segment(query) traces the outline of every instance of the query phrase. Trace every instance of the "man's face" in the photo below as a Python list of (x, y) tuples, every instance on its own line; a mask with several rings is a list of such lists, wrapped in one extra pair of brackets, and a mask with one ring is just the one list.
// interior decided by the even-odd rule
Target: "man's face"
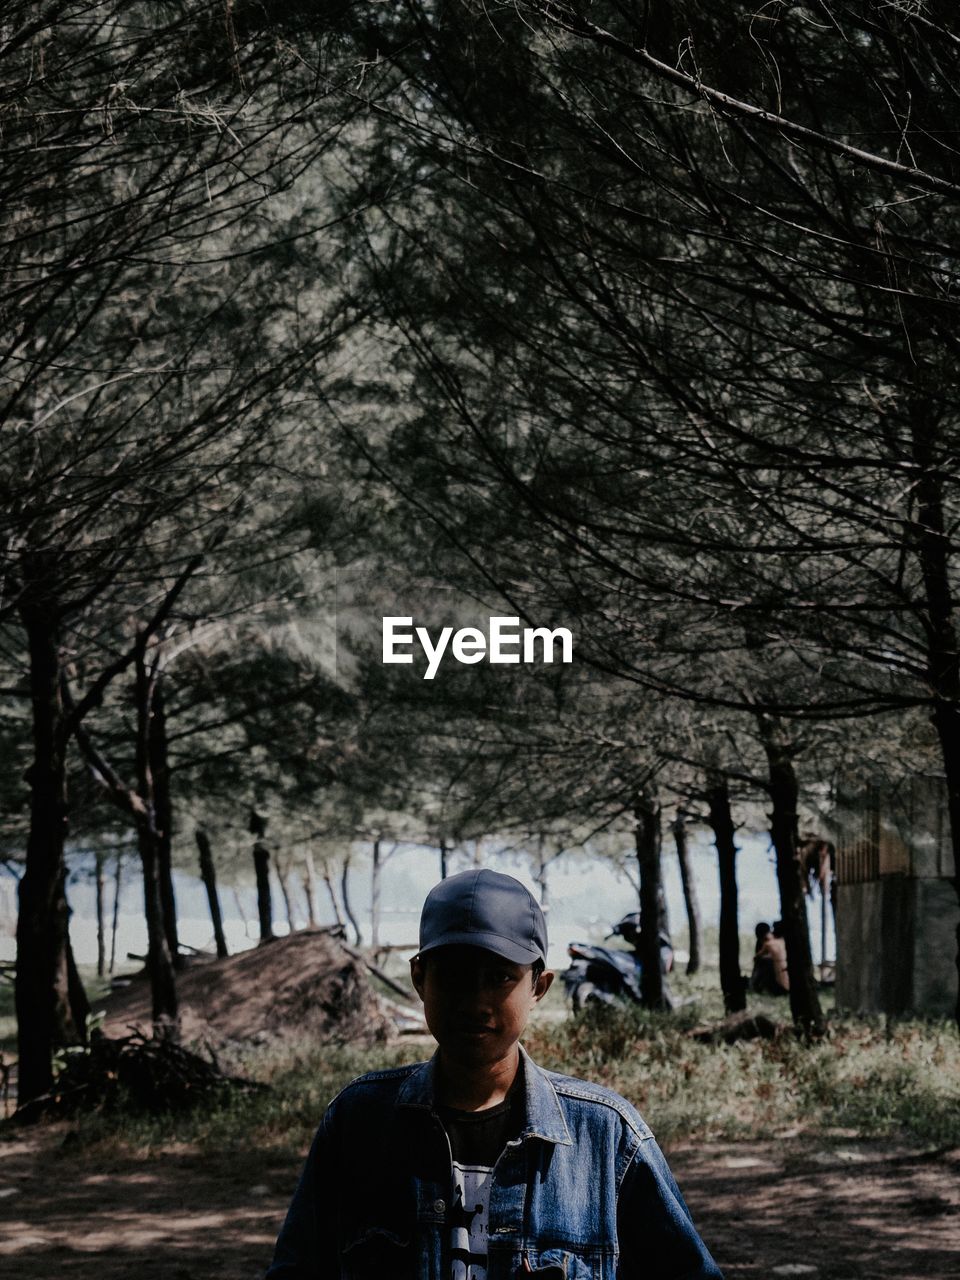
[(550, 987), (554, 974), (547, 970), (533, 983), (531, 965), (516, 964), (484, 949), (468, 946), (439, 947), (410, 963), (413, 983), (423, 1002), (426, 1024), (448, 1060), (473, 1067), (493, 1064), (508, 1054), (521, 1036), (532, 1010)]

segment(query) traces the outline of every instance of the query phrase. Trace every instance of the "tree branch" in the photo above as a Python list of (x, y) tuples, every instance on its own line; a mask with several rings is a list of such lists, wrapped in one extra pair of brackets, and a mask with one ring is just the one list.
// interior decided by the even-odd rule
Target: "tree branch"
[(914, 167), (904, 165), (872, 152), (865, 151), (778, 114), (755, 106), (711, 87), (654, 57), (645, 49), (635, 47), (585, 18), (567, 5), (551, 0), (529, 0), (530, 7), (556, 26), (611, 50), (650, 71), (659, 78), (681, 87), (715, 107), (721, 114), (737, 116), (760, 123), (799, 141), (809, 143), (830, 153), (848, 158), (873, 170), (898, 179), (919, 190), (960, 198), (960, 186)]

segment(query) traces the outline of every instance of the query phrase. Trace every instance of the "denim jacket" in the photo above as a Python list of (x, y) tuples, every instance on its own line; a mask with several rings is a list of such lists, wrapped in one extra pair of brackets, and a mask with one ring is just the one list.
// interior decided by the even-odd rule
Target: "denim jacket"
[[(666, 1162), (644, 1121), (627, 1101), (605, 1088), (538, 1068), (522, 1049), (527, 1123), (518, 1138), (508, 1143), (495, 1166), (490, 1193), (487, 1280), (511, 1280), (531, 1275), (552, 1280), (722, 1280), (720, 1272), (701, 1241)], [(433, 1106), (434, 1060), (426, 1063), (368, 1074), (349, 1084), (327, 1108), (281, 1231), (266, 1280), (451, 1280), (446, 1214), (453, 1182), (449, 1141)]]

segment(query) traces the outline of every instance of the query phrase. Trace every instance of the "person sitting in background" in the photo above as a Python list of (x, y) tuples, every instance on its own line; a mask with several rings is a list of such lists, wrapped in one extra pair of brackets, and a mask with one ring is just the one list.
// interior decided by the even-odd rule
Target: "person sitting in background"
[(782, 921), (776, 921), (772, 929), (762, 922), (756, 926), (757, 946), (751, 983), (751, 989), (757, 993), (781, 996), (789, 993), (789, 981), (786, 946)]
[(758, 994), (777, 994), (777, 987), (773, 959), (765, 949), (767, 941), (774, 936), (769, 922), (761, 921), (755, 927), (755, 949), (753, 965), (749, 986), (751, 991)]

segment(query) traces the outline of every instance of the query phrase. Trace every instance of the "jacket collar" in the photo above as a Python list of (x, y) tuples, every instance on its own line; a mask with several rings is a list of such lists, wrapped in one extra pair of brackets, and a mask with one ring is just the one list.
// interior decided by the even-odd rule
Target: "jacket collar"
[[(565, 1120), (558, 1096), (546, 1073), (533, 1062), (523, 1047), (519, 1045), (524, 1080), (526, 1123), (521, 1137), (534, 1137), (559, 1145), (573, 1145)], [(398, 1105), (434, 1110), (434, 1089), (436, 1066), (436, 1053), (433, 1058), (415, 1068), (404, 1081), (397, 1096)]]

